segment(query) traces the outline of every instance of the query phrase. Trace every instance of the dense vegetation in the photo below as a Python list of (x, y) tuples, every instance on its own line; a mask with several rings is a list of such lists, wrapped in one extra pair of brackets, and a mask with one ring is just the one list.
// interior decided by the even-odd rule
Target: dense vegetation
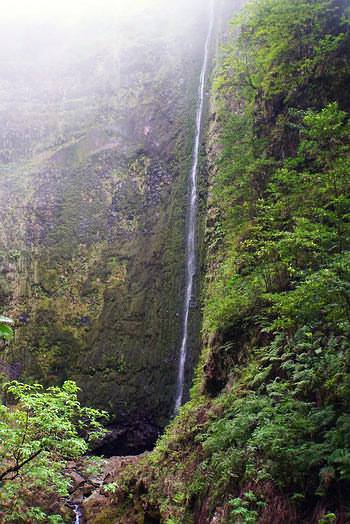
[(40, 522), (56, 524), (70, 521), (70, 513), (63, 500), (69, 497), (70, 479), (65, 473), (68, 460), (77, 459), (88, 451), (88, 442), (104, 435), (100, 421), (103, 414), (93, 409), (81, 407), (77, 397), (78, 387), (72, 382), (67, 381), (61, 388), (55, 386), (44, 391), (41, 385), (26, 385), (13, 381), (5, 387), (6, 394), (14, 400), (16, 404), (0, 405), (0, 521), (4, 523), (35, 523)]
[(348, 86), (350, 82), (350, 29), (348, 2), (340, 0), (257, 0), (246, 9), (233, 30), (214, 83), (216, 119), (211, 128), (209, 142), (222, 144), (212, 169), (208, 225), (208, 276), (204, 317), (204, 338), (207, 342), (190, 401), (151, 455), (126, 474), (122, 488), (120, 479), (111, 487), (116, 505), (97, 518), (95, 523), (112, 521), (186, 523), (197, 522), (248, 523), (345, 523), (350, 521), (350, 342), (350, 130)]

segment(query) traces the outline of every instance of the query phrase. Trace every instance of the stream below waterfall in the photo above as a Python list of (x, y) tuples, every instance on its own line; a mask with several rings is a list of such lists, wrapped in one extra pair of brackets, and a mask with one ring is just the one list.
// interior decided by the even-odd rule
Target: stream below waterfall
[(174, 414), (176, 414), (181, 406), (183, 401), (185, 376), (185, 368), (187, 359), (188, 347), (189, 316), (193, 290), (194, 277), (196, 272), (196, 239), (197, 217), (198, 189), (198, 183), (197, 179), (200, 149), (200, 141), (202, 131), (205, 95), (205, 88), (208, 65), (211, 40), (214, 22), (214, 2), (211, 0), (209, 26), (207, 36), (205, 43), (204, 56), (200, 79), (198, 94), (198, 104), (196, 118), (196, 131), (193, 150), (193, 159), (189, 182), (189, 208), (187, 230), (186, 255), (186, 289), (184, 301), (182, 332), (182, 337), (180, 350), (177, 381)]
[(75, 504), (73, 507), (74, 515), (74, 524), (81, 524), (81, 520), (82, 514), (79, 505)]

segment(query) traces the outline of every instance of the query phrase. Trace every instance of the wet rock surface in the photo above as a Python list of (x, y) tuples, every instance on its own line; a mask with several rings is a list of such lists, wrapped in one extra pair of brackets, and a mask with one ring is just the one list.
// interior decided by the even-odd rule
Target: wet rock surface
[(152, 421), (143, 419), (141, 415), (134, 422), (126, 421), (122, 424), (118, 424), (114, 427), (107, 428), (107, 435), (99, 442), (94, 444), (93, 451), (93, 455), (108, 457), (129, 455), (134, 456), (138, 455), (145, 451), (151, 451), (153, 448), (161, 432), (161, 428), (153, 424)]
[[(79, 509), (81, 524), (87, 524), (95, 522), (99, 522), (99, 517), (104, 514), (109, 512), (111, 500), (106, 488), (110, 484), (116, 481), (128, 466), (135, 464), (145, 456), (145, 454), (137, 456), (124, 456), (112, 457), (108, 459), (101, 460), (94, 473), (89, 473), (88, 460), (77, 463), (70, 463), (67, 470), (67, 475), (72, 479), (71, 495), (68, 503), (69, 507)], [(108, 520), (101, 520), (101, 522), (108, 522)], [(104, 515), (103, 518), (109, 518)]]

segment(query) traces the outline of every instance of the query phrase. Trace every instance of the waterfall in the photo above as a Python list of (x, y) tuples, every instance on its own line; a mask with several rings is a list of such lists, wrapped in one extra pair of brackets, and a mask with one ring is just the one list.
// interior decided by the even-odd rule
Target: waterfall
[(208, 65), (210, 45), (214, 21), (214, 5), (213, 0), (211, 0), (209, 28), (205, 44), (204, 56), (200, 79), (198, 94), (198, 104), (196, 118), (196, 131), (194, 143), (192, 165), (190, 173), (189, 188), (189, 208), (187, 232), (186, 259), (186, 290), (184, 300), (184, 305), (182, 333), (176, 390), (175, 405), (174, 412), (177, 413), (183, 401), (185, 370), (188, 348), (188, 339), (189, 317), (190, 308), (193, 291), (193, 283), (196, 270), (196, 238), (197, 216), (198, 186), (197, 177), (203, 116), (204, 108), (206, 76)]

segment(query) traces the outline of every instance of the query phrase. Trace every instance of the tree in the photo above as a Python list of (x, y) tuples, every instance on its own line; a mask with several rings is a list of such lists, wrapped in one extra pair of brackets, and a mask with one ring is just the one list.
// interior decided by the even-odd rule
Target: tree
[[(51, 387), (45, 390), (40, 384), (28, 385), (14, 381), (5, 386), (6, 394), (15, 401), (16, 405), (0, 405), (0, 521), (5, 522), (63, 522), (62, 517), (53, 511), (58, 508), (57, 495), (63, 497), (68, 495), (69, 481), (64, 474), (67, 460), (79, 458), (87, 452), (91, 440), (101, 437), (104, 432), (100, 421), (106, 414), (94, 409), (81, 406), (78, 397), (79, 389), (73, 381), (66, 381), (62, 387)], [(52, 505), (52, 495), (56, 495), (56, 504)]]

